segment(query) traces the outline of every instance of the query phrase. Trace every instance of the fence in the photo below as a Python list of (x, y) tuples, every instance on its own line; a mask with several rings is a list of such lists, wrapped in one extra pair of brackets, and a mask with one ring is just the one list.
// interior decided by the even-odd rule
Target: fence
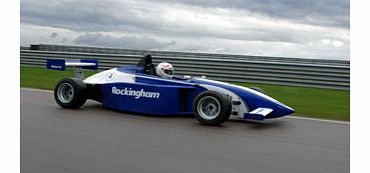
[(183, 75), (199, 76), (204, 75), (211, 79), (233, 82), (243, 82), (298, 86), (339, 89), (349, 90), (350, 85), (350, 66), (349, 61), (310, 59), (275, 57), (270, 57), (235, 55), (199, 53), (177, 52), (122, 49), (70, 46), (50, 45), (33, 45), (29, 48), (22, 47), (20, 53), (21, 65), (45, 66), (47, 59), (98, 59), (101, 71), (107, 69), (124, 65), (135, 65), (144, 54), (152, 54), (154, 63), (163, 62), (169, 62), (174, 65), (176, 74)]

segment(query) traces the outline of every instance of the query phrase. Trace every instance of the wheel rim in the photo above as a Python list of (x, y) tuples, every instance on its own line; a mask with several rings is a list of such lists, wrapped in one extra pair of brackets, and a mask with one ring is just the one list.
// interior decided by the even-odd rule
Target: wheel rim
[(207, 96), (200, 99), (197, 105), (197, 110), (200, 116), (205, 119), (210, 120), (215, 118), (220, 114), (221, 108), (220, 103), (215, 97), (209, 96)]
[(70, 102), (73, 98), (74, 94), (74, 91), (72, 85), (68, 83), (63, 83), (58, 87), (57, 94), (58, 98), (62, 103), (66, 103)]

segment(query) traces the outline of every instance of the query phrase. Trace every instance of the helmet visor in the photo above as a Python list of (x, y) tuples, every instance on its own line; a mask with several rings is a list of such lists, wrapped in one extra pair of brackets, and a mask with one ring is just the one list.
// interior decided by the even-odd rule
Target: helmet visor
[(164, 74), (165, 73), (169, 75), (173, 75), (173, 70), (164, 70)]

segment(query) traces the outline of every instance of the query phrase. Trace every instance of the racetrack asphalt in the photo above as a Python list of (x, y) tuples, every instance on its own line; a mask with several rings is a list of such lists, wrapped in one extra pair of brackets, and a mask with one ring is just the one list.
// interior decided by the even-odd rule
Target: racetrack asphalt
[(349, 172), (350, 164), (350, 125), (346, 123), (340, 123), (289, 118), (285, 117), (260, 123), (231, 120), (218, 127), (201, 126), (194, 117), (163, 117), (147, 116), (130, 113), (124, 113), (103, 109), (99, 103), (89, 100), (82, 109), (74, 110), (62, 109), (55, 102), (51, 92), (40, 91), (27, 89), (21, 89), (20, 107), (21, 111), (21, 172), (26, 173), (62, 173), (86, 172), (91, 173), (130, 172), (151, 173), (182, 172), (243, 173), (247, 172), (256, 173), (278, 172), (311, 173), (319, 172), (334, 173)]

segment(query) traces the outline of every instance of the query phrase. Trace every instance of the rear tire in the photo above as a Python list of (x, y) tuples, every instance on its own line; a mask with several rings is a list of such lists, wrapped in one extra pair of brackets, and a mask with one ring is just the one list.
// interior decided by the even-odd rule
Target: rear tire
[(231, 104), (230, 100), (226, 96), (213, 91), (205, 91), (201, 93), (195, 98), (195, 99), (193, 103), (193, 110), (195, 117), (201, 124), (206, 125), (214, 126), (219, 125), (223, 123), (228, 120), (231, 114)]
[(64, 78), (58, 82), (54, 90), (54, 98), (58, 104), (59, 105), (64, 108), (71, 109), (76, 109), (80, 107), (86, 102), (87, 98), (87, 87), (85, 83), (81, 80), (76, 78)]

